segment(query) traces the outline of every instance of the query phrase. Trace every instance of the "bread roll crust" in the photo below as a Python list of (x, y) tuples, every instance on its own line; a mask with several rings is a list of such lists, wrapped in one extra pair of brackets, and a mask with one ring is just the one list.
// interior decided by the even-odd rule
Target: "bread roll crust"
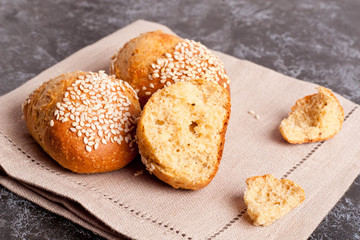
[[(23, 111), (25, 120), (30, 133), (33, 137), (48, 154), (62, 166), (74, 172), (83, 173), (95, 173), (112, 171), (121, 168), (130, 162), (138, 153), (136, 145), (134, 141), (130, 144), (122, 141), (120, 145), (117, 141), (108, 141), (106, 144), (98, 143), (96, 148), (93, 144), (89, 152), (86, 147), (91, 146), (84, 144), (85, 133), (79, 133), (80, 129), (75, 132), (71, 131), (71, 128), (75, 129), (72, 125), (75, 121), (61, 121), (56, 119), (55, 111), (59, 111), (56, 105), (64, 99), (64, 94), (74, 82), (79, 80), (79, 77), (86, 77), (89, 73), (80, 71), (68, 73), (63, 74), (46, 82), (31, 94), (28, 99), (24, 104)], [(123, 84), (122, 89), (118, 93), (127, 96), (131, 103), (128, 112), (133, 118), (137, 118), (140, 114), (140, 106), (136, 96), (130, 86)], [(122, 135), (135, 134), (135, 128), (128, 133), (121, 132), (118, 136)], [(100, 142), (101, 138), (96, 134), (93, 141)], [(109, 77), (107, 80), (114, 82), (119, 80)], [(78, 98), (72, 103), (81, 102)], [(86, 125), (81, 128), (86, 130)], [(82, 134), (80, 138), (78, 134)]]
[[(231, 110), (230, 97), (225, 89), (212, 82), (201, 79), (196, 79), (185, 82), (179, 82), (169, 87), (162, 89), (153, 95), (143, 109), (138, 125), (137, 132), (137, 140), (142, 161), (145, 165), (148, 171), (153, 174), (161, 180), (175, 188), (198, 190), (208, 185), (217, 173), (223, 151), (226, 131)], [(148, 122), (152, 113), (158, 104), (159, 107), (167, 102), (166, 98), (173, 94), (177, 95), (174, 90), (188, 84), (200, 85), (204, 91), (208, 91), (222, 98), (220, 101), (224, 110), (224, 114), (217, 132), (218, 136), (218, 140), (211, 146), (214, 150), (214, 156), (208, 156), (204, 153), (209, 146), (202, 144), (196, 141), (188, 140), (186, 136), (182, 135), (182, 139), (173, 138), (173, 141), (180, 141), (178, 150), (185, 151), (174, 157), (178, 159), (184, 158), (185, 160), (179, 160), (179, 164), (168, 161), (161, 153), (167, 150), (171, 151), (175, 151), (175, 149), (170, 150), (168, 149), (161, 150), (161, 146), (157, 145), (157, 140), (149, 129), (153, 123)], [(188, 120), (185, 116), (185, 120), (179, 119), (171, 123), (173, 127), (179, 129), (179, 134), (183, 133), (184, 125), (180, 122)], [(205, 170), (198, 173), (192, 168), (196, 168), (190, 162), (198, 162), (197, 164), (203, 164)], [(198, 149), (194, 151), (190, 158), (186, 158), (186, 151), (190, 151), (194, 143), (198, 143)], [(164, 132), (158, 133), (160, 137), (177, 132), (177, 130), (169, 130), (169, 128)], [(183, 167), (182, 163), (188, 161), (191, 166)], [(199, 134), (206, 134), (206, 130), (202, 131), (198, 130)], [(185, 95), (179, 95), (180, 102), (183, 96), (185, 100)], [(186, 107), (186, 103), (182, 103), (180, 107)], [(196, 159), (196, 157), (201, 157), (207, 159)], [(199, 127), (204, 124), (199, 122)], [(200, 148), (205, 145), (205, 149)], [(184, 142), (189, 143), (187, 146)], [(203, 96), (199, 96), (201, 99)]]
[[(116, 54), (112, 58), (110, 69), (110, 74), (115, 74), (117, 78), (127, 81), (138, 93), (140, 104), (143, 107), (153, 93), (165, 86), (168, 86), (178, 81), (200, 78), (217, 82), (224, 87), (230, 92), (229, 84), (229, 80), (225, 72), (222, 62), (200, 43), (180, 38), (171, 34), (167, 34), (159, 30), (157, 31), (144, 33), (126, 43), (122, 49)], [(175, 53), (178, 53), (179, 58), (175, 57)], [(169, 75), (171, 70), (174, 75)]]
[[(150, 96), (145, 94), (142, 87), (147, 87), (149, 84), (148, 76), (151, 69), (151, 64), (156, 62), (156, 60), (160, 58), (167, 52), (171, 51), (181, 40), (181, 38), (158, 30), (153, 32), (144, 33), (126, 43), (123, 48), (120, 49), (118, 53), (113, 56), (110, 68), (110, 74), (114, 74), (118, 78), (128, 82), (134, 89), (139, 89), (138, 95), (141, 106), (144, 106)], [(152, 83), (159, 89), (160, 82), (153, 81)]]

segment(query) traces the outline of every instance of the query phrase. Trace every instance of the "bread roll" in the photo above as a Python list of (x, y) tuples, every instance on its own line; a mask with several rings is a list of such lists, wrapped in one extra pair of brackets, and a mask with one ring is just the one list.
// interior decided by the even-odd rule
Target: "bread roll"
[(337, 134), (340, 130), (344, 119), (344, 111), (337, 99), (329, 89), (319, 86), (317, 94), (310, 95), (298, 100), (291, 109), (291, 112), (288, 117), (281, 122), (279, 129), (284, 139), (290, 143), (297, 144), (321, 141), (331, 138)]
[(201, 78), (219, 83), (229, 91), (229, 79), (226, 73), (222, 62), (203, 45), (197, 42), (186, 39), (182, 39), (176, 36), (159, 31), (143, 33), (138, 37), (131, 40), (112, 58), (110, 69), (110, 74), (115, 74), (117, 78), (127, 81), (135, 90), (138, 94), (141, 106), (143, 107), (152, 94), (164, 87), (179, 81), (197, 78)]
[(209, 184), (217, 172), (222, 155), (225, 139), (225, 135), (230, 114), (230, 98), (228, 93), (224, 88), (213, 82), (201, 79), (192, 80), (179, 82), (160, 90), (151, 97), (143, 109), (138, 125), (137, 132), (137, 140), (142, 159), (148, 171), (175, 188), (197, 190), (202, 188)]
[(268, 175), (251, 177), (246, 180), (247, 188), (245, 192), (244, 199), (247, 206), (247, 213), (252, 220), (254, 225), (268, 225), (279, 219), (299, 205), (305, 200), (305, 192), (300, 186), (292, 181), (285, 179), (276, 179), (270, 174), (266, 174)]
[(31, 94), (23, 106), (24, 117), (30, 133), (33, 137), (50, 156), (65, 168), (78, 173), (96, 173), (117, 170), (129, 163), (138, 153), (137, 147), (134, 136), (135, 134), (136, 122), (140, 114), (140, 106), (136, 94), (129, 84), (109, 76), (102, 71), (95, 73), (78, 71), (61, 75), (46, 82)]

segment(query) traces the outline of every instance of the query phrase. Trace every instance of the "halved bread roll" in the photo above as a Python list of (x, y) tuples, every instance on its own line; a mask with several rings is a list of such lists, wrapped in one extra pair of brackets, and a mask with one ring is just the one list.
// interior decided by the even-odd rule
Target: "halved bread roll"
[(217, 172), (222, 155), (228, 121), (230, 114), (230, 98), (228, 93), (224, 88), (213, 82), (199, 79), (189, 81), (179, 82), (166, 88), (160, 90), (151, 96), (144, 108), (138, 123), (137, 132), (137, 140), (143, 163), (146, 165), (147, 169), (161, 180), (169, 184), (175, 188), (197, 190), (202, 188), (209, 184)]
[(337, 134), (340, 130), (344, 119), (344, 111), (337, 99), (330, 90), (324, 87), (319, 87), (317, 94), (310, 95), (298, 100), (291, 109), (292, 110), (288, 117), (281, 122), (279, 129), (284, 139), (290, 143), (297, 144), (321, 141), (331, 138)]

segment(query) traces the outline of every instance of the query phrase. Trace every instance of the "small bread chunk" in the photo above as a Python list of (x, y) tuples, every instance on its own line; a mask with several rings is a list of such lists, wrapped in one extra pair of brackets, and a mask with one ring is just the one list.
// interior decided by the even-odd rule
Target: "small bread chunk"
[(276, 179), (270, 174), (262, 176), (257, 176), (251, 177), (246, 180), (247, 186), (245, 193), (244, 199), (247, 206), (247, 213), (253, 221), (253, 225), (268, 225), (282, 217), (303, 202), (305, 198), (304, 190), (298, 185), (292, 181), (285, 179)]
[(292, 110), (288, 117), (281, 122), (279, 129), (284, 139), (290, 143), (297, 144), (321, 141), (331, 138), (337, 134), (340, 130), (344, 119), (344, 111), (337, 99), (330, 90), (324, 87), (319, 87), (317, 94), (307, 96), (301, 99), (299, 99), (291, 109)]
[(145, 106), (138, 123), (137, 132), (137, 140), (142, 159), (148, 171), (175, 188), (198, 190), (208, 185), (215, 175), (217, 171), (222, 155), (225, 137), (228, 121), (230, 114), (230, 98), (228, 93), (224, 88), (213, 82), (201, 79), (197, 79), (175, 83), (168, 87), (164, 88), (153, 94)]

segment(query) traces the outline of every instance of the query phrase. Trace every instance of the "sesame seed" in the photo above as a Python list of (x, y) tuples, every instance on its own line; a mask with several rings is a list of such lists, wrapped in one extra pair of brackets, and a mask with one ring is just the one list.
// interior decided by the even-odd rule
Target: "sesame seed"
[(138, 170), (140, 171), (137, 171), (133, 174), (135, 177), (143, 174), (145, 172), (142, 170)]
[(52, 120), (50, 120), (50, 127), (53, 127), (54, 125), (54, 121)]
[(124, 131), (125, 133), (130, 132), (132, 130), (133, 130), (134, 127), (130, 127), (132, 128), (126, 129)]
[(86, 145), (86, 151), (91, 152), (92, 150), (92, 148), (91, 147)]
[(155, 168), (155, 167), (151, 162), (150, 165), (151, 170), (152, 172)]
[(99, 143), (95, 143), (94, 148), (95, 151), (99, 146)]
[(173, 67), (174, 69), (174, 65), (175, 66), (173, 62), (170, 62), (168, 65), (167, 71), (168, 69), (170, 71)]

